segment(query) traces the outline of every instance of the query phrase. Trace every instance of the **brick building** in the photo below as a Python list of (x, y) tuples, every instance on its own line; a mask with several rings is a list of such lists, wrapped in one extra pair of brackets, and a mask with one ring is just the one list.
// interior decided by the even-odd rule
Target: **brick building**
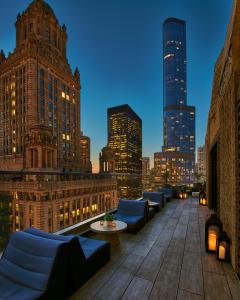
[(90, 142), (81, 134), (80, 127), (80, 75), (77, 67), (73, 73), (66, 57), (67, 31), (65, 25), (60, 25), (51, 7), (44, 0), (34, 0), (22, 14), (18, 14), (16, 22), (16, 46), (13, 52), (6, 57), (2, 49), (0, 53), (0, 181), (0, 193), (11, 195), (10, 208), (10, 229), (14, 231), (30, 226), (34, 226), (47, 231), (55, 231), (83, 220), (116, 206), (117, 204), (116, 180), (110, 176), (102, 176), (86, 175), (86, 172), (91, 172), (90, 152)]
[(207, 180), (207, 189), (210, 208), (216, 210), (231, 241), (231, 257), (232, 265), (240, 276), (240, 177), (240, 148), (239, 144), (240, 130), (240, 1), (236, 0), (233, 5), (233, 10), (224, 45), (215, 65), (212, 93), (211, 105), (208, 117), (208, 124), (206, 138)]

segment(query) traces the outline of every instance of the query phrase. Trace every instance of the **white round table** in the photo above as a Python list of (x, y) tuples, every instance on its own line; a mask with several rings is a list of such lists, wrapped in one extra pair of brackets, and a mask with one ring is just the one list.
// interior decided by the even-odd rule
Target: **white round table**
[(127, 229), (127, 225), (125, 222), (119, 221), (115, 220), (117, 221), (113, 221), (116, 225), (115, 227), (108, 225), (107, 221), (103, 221), (103, 225), (101, 225), (100, 221), (95, 222), (90, 225), (91, 230), (99, 234), (101, 239), (106, 240), (110, 242), (111, 246), (115, 246), (119, 245), (120, 241), (118, 236), (118, 232), (119, 233)]

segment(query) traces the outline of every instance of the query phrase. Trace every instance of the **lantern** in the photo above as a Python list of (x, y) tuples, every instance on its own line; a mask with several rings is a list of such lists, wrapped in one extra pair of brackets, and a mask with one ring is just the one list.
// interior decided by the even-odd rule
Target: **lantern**
[(220, 220), (217, 216), (216, 214), (212, 214), (207, 220), (205, 226), (205, 244), (206, 252), (211, 253), (215, 253), (217, 249), (217, 245), (218, 237), (223, 228), (222, 222)]
[(183, 191), (180, 191), (179, 194), (179, 198), (182, 199), (187, 199), (187, 193)]
[(201, 197), (202, 201), (202, 205), (205, 206), (207, 205), (207, 199), (205, 195), (202, 199)]
[(230, 240), (225, 231), (222, 231), (219, 235), (217, 245), (217, 259), (223, 261), (230, 261)]

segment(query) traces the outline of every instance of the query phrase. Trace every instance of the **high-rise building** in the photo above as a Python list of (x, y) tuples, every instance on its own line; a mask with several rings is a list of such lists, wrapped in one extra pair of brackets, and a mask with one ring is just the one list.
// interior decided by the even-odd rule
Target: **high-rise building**
[(142, 160), (142, 174), (144, 175), (148, 175), (150, 172), (150, 157), (143, 157)]
[(81, 160), (84, 152), (84, 159), (89, 165), (89, 140), (80, 135), (80, 76), (77, 68), (72, 72), (66, 56), (67, 31), (65, 25), (60, 25), (51, 7), (44, 0), (34, 0), (22, 14), (18, 14), (16, 22), (16, 46), (13, 52), (6, 57), (2, 49), (0, 53), (0, 199), (2, 194), (10, 195), (9, 218), (10, 222), (9, 227), (11, 231), (20, 230), (26, 227), (31, 226), (48, 231), (56, 231), (62, 228), (79, 222), (117, 206), (117, 200), (116, 179), (106, 175), (101, 176), (92, 174), (81, 175), (84, 170)]
[(85, 172), (91, 173), (92, 171), (92, 166), (90, 158), (90, 139), (88, 136), (84, 136), (82, 132), (81, 131), (80, 140), (80, 154), (81, 170)]
[(161, 159), (157, 173), (162, 174), (167, 171), (170, 173), (170, 182), (175, 184), (182, 183), (189, 183), (193, 182), (193, 178), (195, 161), (195, 107), (187, 105), (187, 83), (186, 66), (187, 62), (186, 53), (186, 26), (185, 21), (174, 18), (167, 18), (163, 24), (163, 99), (163, 128), (164, 144), (162, 148)]
[(205, 146), (202, 146), (197, 148), (197, 173), (201, 176), (201, 180), (202, 182), (206, 181), (206, 159)]
[[(107, 147), (110, 150), (106, 151), (106, 146), (100, 154), (100, 172), (113, 172), (117, 174), (118, 182), (118, 188), (120, 196), (131, 199), (141, 196), (142, 192), (142, 121), (136, 113), (131, 109), (129, 105), (120, 105), (122, 106), (113, 107), (108, 109), (108, 143)], [(115, 158), (113, 159), (109, 154), (111, 150)]]
[(142, 160), (142, 180), (143, 190), (146, 191), (151, 191), (152, 186), (151, 185), (150, 167), (150, 157), (143, 157)]

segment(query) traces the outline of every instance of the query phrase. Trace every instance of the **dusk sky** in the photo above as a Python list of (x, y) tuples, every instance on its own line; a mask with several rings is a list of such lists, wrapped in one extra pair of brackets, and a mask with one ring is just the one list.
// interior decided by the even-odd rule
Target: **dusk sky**
[[(107, 142), (107, 107), (128, 103), (143, 121), (143, 155), (153, 157), (154, 152), (160, 151), (163, 142), (162, 133), (162, 103), (163, 99), (162, 78), (162, 23), (166, 18), (171, 16), (185, 20), (187, 28), (187, 91), (188, 105), (196, 105), (196, 147), (204, 143), (208, 112), (210, 103), (214, 64), (223, 45), (231, 12), (232, 0), (106, 0), (49, 0), (48, 2), (55, 12), (60, 24), (66, 23), (68, 35), (68, 46), (67, 50), (69, 62), (73, 70), (78, 66), (81, 76), (81, 127), (86, 135), (91, 137), (91, 157), (95, 170), (98, 169), (98, 156), (101, 149)], [(14, 25), (18, 11), (22, 12), (31, 1), (27, 0), (1, 0), (0, 35), (0, 49), (4, 49), (5, 53), (12, 51), (15, 46), (15, 29)]]

